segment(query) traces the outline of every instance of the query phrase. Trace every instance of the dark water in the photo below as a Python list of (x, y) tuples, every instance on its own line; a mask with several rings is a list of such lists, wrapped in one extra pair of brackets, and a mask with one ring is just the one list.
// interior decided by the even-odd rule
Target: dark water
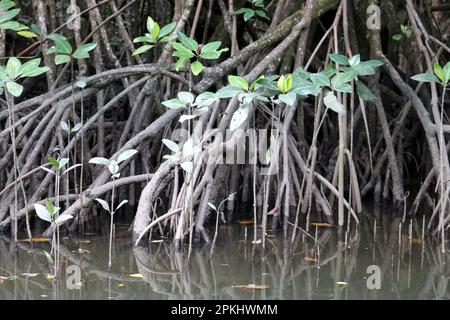
[[(390, 214), (370, 211), (361, 216), (361, 225), (350, 227), (350, 232), (339, 235), (337, 228), (311, 227), (309, 231), (311, 238), (299, 231), (293, 243), (290, 234), (286, 239), (268, 231), (266, 248), (263, 253), (261, 244), (252, 244), (254, 227), (237, 224), (220, 227), (216, 245), (212, 254), (210, 245), (194, 248), (190, 253), (187, 246), (175, 251), (167, 239), (157, 239), (147, 248), (133, 249), (127, 224), (120, 223), (116, 225), (116, 236), (114, 241), (112, 270), (108, 272), (108, 228), (103, 235), (85, 235), (82, 240), (65, 238), (61, 240), (61, 275), (56, 279), (46, 276), (52, 272), (44, 251), (50, 252), (50, 243), (36, 243), (32, 249), (25, 241), (16, 246), (7, 238), (0, 239), (0, 299), (341, 299), (448, 299), (450, 291), (448, 287), (449, 271), (449, 251), (442, 254), (438, 242), (425, 233), (422, 241), (422, 218), (401, 223), (401, 219), (393, 219)], [(369, 289), (367, 283), (367, 268), (372, 265), (378, 266), (381, 273), (381, 289)], [(258, 228), (258, 240), (262, 230)]]

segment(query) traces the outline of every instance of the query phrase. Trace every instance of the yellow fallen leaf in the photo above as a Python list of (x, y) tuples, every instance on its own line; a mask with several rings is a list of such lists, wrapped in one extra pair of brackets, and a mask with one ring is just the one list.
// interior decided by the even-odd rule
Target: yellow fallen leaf
[(88, 244), (92, 242), (89, 240), (80, 240), (79, 243), (82, 244)]
[(47, 279), (50, 280), (54, 280), (55, 278), (55, 276), (50, 274), (47, 274)]
[(254, 223), (254, 221), (252, 220), (239, 220), (238, 223), (244, 225), (249, 225)]
[[(36, 237), (38, 238), (31, 238), (32, 242), (37, 243), (49, 242), (49, 239), (41, 237)], [(18, 240), (21, 242), (29, 242), (29, 239), (20, 239), (22, 240)]]
[(231, 287), (235, 288), (239, 288), (253, 290), (262, 290), (267, 289), (270, 287), (267, 285), (260, 285), (252, 284), (249, 284), (245, 285), (234, 285)]
[(119, 287), (124, 287), (125, 286), (124, 283), (120, 283), (116, 286)]
[(345, 285), (343, 286), (348, 285), (348, 283), (343, 281), (339, 281), (335, 283), (339, 285)]
[(331, 224), (325, 223), (315, 222), (314, 222), (310, 224), (312, 225), (312, 226), (320, 228), (324, 228), (335, 227)]
[(318, 263), (318, 259), (311, 257), (306, 257), (303, 259), (307, 262), (312, 263)]
[(143, 278), (143, 275), (138, 273), (136, 274), (130, 274), (129, 277), (134, 278)]
[(152, 240), (151, 243), (161, 243), (165, 240)]

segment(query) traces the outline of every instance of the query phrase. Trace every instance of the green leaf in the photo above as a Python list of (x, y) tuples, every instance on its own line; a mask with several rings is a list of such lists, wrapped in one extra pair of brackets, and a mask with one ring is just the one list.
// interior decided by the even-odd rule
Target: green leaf
[(183, 44), (176, 42), (172, 44), (173, 48), (177, 50), (171, 55), (177, 57), (190, 59), (190, 58), (194, 57), (194, 55), (190, 49), (186, 47)]
[(128, 203), (128, 200), (122, 200), (119, 204), (115, 209), (116, 212), (120, 207), (121, 207), (127, 203)]
[(282, 75), (277, 82), (277, 86), (281, 93), (284, 93), (282, 94), (289, 92), (292, 88), (292, 75), (290, 75), (286, 76)]
[(175, 67), (176, 71), (178, 71), (182, 68), (189, 62), (189, 58), (180, 58), (176, 63)]
[(355, 71), (359, 76), (362, 76), (371, 75), (375, 74), (375, 70), (372, 66), (367, 64), (364, 62), (359, 64), (358, 64), (351, 67), (351, 70)]
[(198, 60), (192, 63), (191, 64), (191, 69), (192, 73), (196, 76), (201, 73), (204, 68), (204, 66)]
[(0, 10), (7, 10), (15, 6), (15, 3), (13, 1), (9, 0), (4, 0), (0, 1)]
[(349, 65), (349, 60), (346, 56), (335, 53), (331, 53), (333, 54), (330, 54), (330, 59), (336, 63), (340, 65), (345, 65), (343, 66)]
[(231, 86), (247, 91), (248, 91), (249, 87), (248, 82), (243, 78), (238, 76), (230, 75), (228, 77), (228, 81)]
[(12, 58), (9, 58), (5, 69), (8, 76), (11, 80), (13, 80), (17, 78), (20, 74), (20, 70), (22, 66), (20, 60), (14, 57), (10, 57)]
[(353, 56), (349, 59), (349, 63), (351, 67), (352, 66), (359, 64), (361, 62), (360, 57), (360, 55), (358, 54)]
[(174, 22), (167, 25), (162, 28), (161, 29), (159, 33), (159, 38), (165, 37), (166, 36), (174, 30), (176, 26), (176, 22)]
[(228, 48), (223, 48), (223, 49), (215, 51), (211, 51), (202, 53), (199, 55), (201, 58), (211, 60), (218, 59), (220, 56), (222, 52), (227, 52), (228, 50)]
[(256, 11), (256, 15), (260, 17), (265, 19), (270, 20), (270, 19), (267, 15), (263, 10), (256, 10), (255, 13)]
[(400, 41), (403, 37), (403, 35), (401, 34), (396, 34), (392, 36), (392, 39), (396, 41)]
[(103, 209), (109, 212), (110, 212), (110, 208), (108, 203), (104, 200), (99, 198), (95, 198), (96, 201), (101, 205)]
[(118, 156), (117, 161), (118, 164), (130, 158), (136, 154), (138, 153), (138, 151), (133, 149), (129, 149), (124, 151)]
[(444, 81), (446, 85), (450, 80), (450, 62), (446, 62), (448, 63), (444, 66), (443, 70), (444, 72), (445, 81)]
[(33, 59), (23, 64), (20, 68), (18, 72), (20, 74), (23, 76), (25, 76), (23, 75), (32, 71), (40, 65), (41, 59), (39, 58), (35, 58), (37, 59)]
[(337, 90), (336, 88), (339, 87), (343, 87), (341, 86), (351, 81), (356, 78), (358, 74), (353, 70), (350, 70), (350, 71), (339, 73), (334, 76), (331, 82), (333, 88)]
[(95, 157), (89, 160), (90, 165), (91, 164), (96, 164), (108, 166), (110, 163), (109, 159), (108, 159), (101, 157)]
[(251, 19), (251, 18), (255, 16), (255, 11), (250, 9), (245, 12), (243, 18), (244, 16), (244, 21), (246, 21), (246, 22)]
[(153, 28), (151, 32), (151, 37), (154, 42), (156, 42), (158, 38), (160, 33), (160, 29), (159, 24), (155, 23)]
[(293, 106), (297, 98), (295, 93), (291, 92), (290, 93), (284, 94), (280, 94), (278, 98), (283, 102), (288, 105)]
[(177, 144), (171, 140), (167, 139), (163, 139), (162, 141), (164, 145), (168, 147), (171, 151), (176, 153), (180, 152), (180, 148), (179, 148), (178, 144)]
[(187, 37), (184, 33), (180, 32), (177, 32), (177, 36), (183, 45), (185, 47), (190, 50), (194, 52), (196, 51), (198, 47), (198, 43), (193, 39)]
[(66, 165), (67, 163), (68, 165), (69, 159), (67, 158), (63, 158), (59, 160), (58, 161), (58, 169), (60, 169)]
[(15, 9), (14, 9), (7, 11), (0, 16), (0, 23), (3, 23), (10, 20), (16, 16), (18, 15), (21, 10), (22, 9), (17, 8)]
[(145, 45), (143, 46), (142, 46), (136, 49), (132, 54), (133, 56), (141, 54), (149, 50), (155, 46), (151, 45)]
[(321, 87), (328, 86), (330, 86), (330, 79), (323, 73), (317, 73), (313, 74), (310, 74), (310, 78), (312, 81), (312, 82)]
[(226, 86), (220, 89), (216, 92), (215, 96), (220, 99), (227, 98), (231, 98), (235, 96), (240, 93), (241, 93), (245, 92), (241, 89), (230, 85), (228, 86)]
[(363, 100), (368, 101), (376, 101), (377, 99), (376, 97), (365, 84), (360, 81), (359, 80), (356, 84), (356, 88), (358, 96), (362, 98)]
[(295, 86), (293, 90), (291, 91), (301, 96), (306, 96), (311, 95), (316, 96), (320, 93), (320, 89), (319, 86), (313, 83), (308, 81), (303, 81), (305, 82), (301, 82), (299, 85)]
[(58, 210), (50, 200), (46, 200), (45, 202), (45, 206), (47, 210), (51, 217), (52, 216), (60, 209), (58, 207)]
[(43, 220), (51, 223), (52, 221), (51, 216), (46, 207), (40, 204), (34, 204), (35, 211), (39, 218)]
[(31, 31), (18, 31), (17, 34), (26, 38), (32, 38), (37, 37), (39, 36), (35, 33)]
[(194, 97), (192, 93), (186, 91), (182, 91), (178, 93), (177, 96), (180, 101), (186, 105), (189, 104), (193, 104), (194, 100)]
[(45, 66), (46, 67), (38, 67), (33, 70), (29, 71), (31, 72), (25, 72), (21, 74), (20, 78), (25, 77), (34, 77), (46, 72), (50, 69), (49, 68)]
[(78, 48), (76, 50), (73, 54), (73, 57), (77, 59), (82, 59), (89, 58), (89, 56), (88, 52), (92, 51), (98, 45), (94, 42), (90, 43), (87, 43), (82, 45)]
[(8, 81), (7, 83), (6, 81), (6, 88), (9, 93), (15, 97), (19, 97), (22, 94), (23, 90), (23, 86), (12, 81)]
[(169, 108), (176, 109), (187, 109), (187, 108), (186, 104), (181, 101), (179, 100), (181, 99), (173, 99), (169, 100), (162, 102), (163, 105)]
[(73, 218), (73, 216), (67, 213), (63, 214), (62, 214), (56, 218), (55, 223), (59, 225)]
[(72, 48), (69, 42), (65, 39), (61, 37), (57, 37), (55, 40), (55, 44), (56, 50), (58, 54), (65, 54), (70, 55), (72, 52)]
[(230, 124), (230, 130), (233, 131), (240, 127), (246, 120), (248, 117), (250, 109), (248, 105), (244, 105), (246, 106), (239, 107), (235, 112), (232, 117)]
[(48, 158), (49, 163), (54, 167), (57, 168), (59, 167), (59, 164), (58, 159), (57, 161), (54, 157), (50, 156)]
[(193, 168), (193, 163), (191, 162), (184, 162), (180, 164), (180, 165), (184, 171), (188, 173), (188, 174), (192, 172)]
[(440, 82), (439, 80), (434, 74), (426, 72), (427, 73), (418, 74), (410, 78), (412, 79), (419, 82)]
[(328, 92), (324, 98), (324, 103), (326, 107), (332, 110), (341, 115), (344, 115), (346, 112), (345, 106), (341, 103), (340, 103), (335, 95), (330, 91), (331, 92)]
[(221, 45), (221, 41), (213, 41), (215, 42), (211, 42), (205, 45), (201, 48), (201, 53), (209, 52), (213, 52), (219, 49)]
[(55, 56), (55, 64), (57, 65), (66, 63), (70, 61), (70, 59), (71, 59), (69, 55), (61, 54), (59, 54)]
[(134, 39), (133, 38), (133, 43), (146, 42), (150, 42), (153, 40), (150, 37), (146, 36), (140, 36), (138, 37)]
[(438, 64), (436, 62), (433, 66), (434, 72), (436, 76), (440, 79), (442, 83), (445, 83), (445, 74), (443, 68)]

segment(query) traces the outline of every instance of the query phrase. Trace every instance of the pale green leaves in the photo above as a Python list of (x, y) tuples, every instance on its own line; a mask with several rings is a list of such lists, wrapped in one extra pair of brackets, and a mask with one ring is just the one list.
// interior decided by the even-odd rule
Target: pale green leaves
[(330, 91), (330, 92), (327, 93), (324, 98), (324, 103), (326, 107), (341, 115), (345, 115), (346, 111), (345, 106), (340, 102), (338, 100), (334, 93)]
[(89, 163), (94, 164), (102, 165), (107, 167), (113, 178), (117, 178), (120, 177), (119, 168), (119, 164), (127, 160), (133, 156), (137, 153), (137, 150), (131, 149), (122, 152), (117, 158), (117, 160), (111, 160), (101, 157), (95, 157), (89, 160)]
[(0, 30), (11, 30), (24, 37), (28, 38), (37, 37), (36, 33), (29, 31), (29, 27), (17, 21), (13, 20), (20, 13), (21, 9), (17, 8), (12, 9), (15, 5), (14, 1), (6, 0), (2, 0), (0, 3), (0, 11), (2, 11), (0, 14)]
[(23, 91), (23, 86), (17, 83), (17, 80), (21, 78), (32, 77), (37, 76), (49, 70), (48, 67), (39, 67), (41, 59), (39, 58), (33, 59), (23, 64), (22, 64), (20, 60), (14, 57), (12, 57), (7, 60), (6, 68), (0, 67), (0, 83), (5, 83), (6, 90), (15, 97), (19, 97)]
[(55, 63), (56, 65), (68, 63), (72, 58), (79, 59), (84, 59), (89, 58), (89, 52), (95, 49), (97, 45), (95, 42), (83, 44), (78, 47), (73, 53), (73, 49), (70, 43), (64, 36), (57, 34), (53, 34), (48, 37), (56, 44), (47, 50), (47, 54), (55, 53)]
[(436, 63), (433, 66), (433, 68), (434, 74), (428, 72), (416, 75), (410, 78), (412, 79), (421, 82), (434, 82), (439, 83), (443, 86), (445, 87), (449, 84), (450, 80), (450, 62), (449, 62), (443, 67)]
[(233, 131), (240, 127), (246, 120), (248, 117), (250, 110), (250, 109), (249, 105), (243, 105), (236, 110), (233, 115), (230, 124), (230, 130)]
[(208, 107), (215, 103), (219, 99), (211, 92), (207, 91), (199, 95), (195, 99), (193, 94), (185, 91), (178, 92), (177, 98), (172, 99), (162, 102), (163, 105), (169, 108), (174, 109), (182, 109), (187, 110), (190, 106), (194, 107), (192, 114), (188, 115), (182, 115), (179, 121), (182, 122), (192, 119), (198, 116), (207, 110)]
[(247, 21), (256, 16), (267, 20), (271, 20), (270, 19), (267, 15), (264, 10), (264, 5), (262, 0), (249, 0), (248, 2), (252, 3), (252, 8), (243, 7), (233, 13), (237, 15), (243, 14), (244, 21), (248, 22)]
[(128, 200), (124, 200), (120, 202), (118, 206), (112, 211), (108, 203), (104, 200), (99, 198), (95, 198), (96, 201), (101, 205), (103, 209), (110, 213), (112, 215), (119, 209), (128, 202)]
[(175, 37), (168, 35), (175, 29), (176, 23), (171, 23), (167, 25), (162, 28), (160, 28), (159, 24), (154, 21), (151, 17), (148, 16), (146, 26), (148, 31), (145, 35), (137, 37), (132, 41), (135, 43), (145, 43), (134, 51), (132, 55), (138, 55), (148, 51), (152, 48), (158, 43), (163, 43), (171, 40)]
[(277, 86), (280, 91), (280, 92), (284, 94), (288, 92), (292, 89), (293, 81), (292, 75), (286, 75), (288, 76), (281, 75), (277, 82)]
[(231, 76), (228, 76), (228, 81), (230, 85), (236, 88), (238, 88), (245, 91), (248, 91), (249, 87), (249, 85), (247, 81), (243, 78), (238, 76), (229, 75)]
[(412, 33), (412, 31), (410, 27), (405, 25), (401, 24), (400, 29), (400, 33), (396, 34), (395, 33), (392, 37), (393, 40), (398, 41), (399, 41), (405, 37), (407, 39), (411, 37)]
[(175, 50), (172, 55), (173, 56), (179, 58), (175, 65), (177, 72), (185, 65), (190, 62), (191, 59), (195, 58), (196, 60), (190, 64), (191, 71), (194, 75), (198, 75), (203, 71), (204, 67), (200, 60), (200, 59), (211, 60), (218, 59), (222, 52), (228, 51), (228, 48), (219, 49), (222, 43), (219, 41), (212, 42), (201, 46), (193, 39), (188, 37), (184, 34), (180, 32), (177, 32), (177, 37), (179, 41), (172, 44), (172, 45)]
[(58, 216), (57, 213), (58, 213), (60, 209), (59, 207), (55, 207), (51, 201), (47, 200), (45, 204), (45, 206), (40, 204), (34, 204), (35, 211), (39, 218), (54, 225), (61, 224), (64, 222), (73, 218), (70, 214), (62, 214)]

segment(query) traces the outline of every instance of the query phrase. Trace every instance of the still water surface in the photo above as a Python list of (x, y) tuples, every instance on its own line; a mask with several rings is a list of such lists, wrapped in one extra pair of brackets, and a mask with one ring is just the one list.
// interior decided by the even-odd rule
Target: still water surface
[[(309, 236), (299, 230), (294, 242), (288, 237), (268, 231), (266, 250), (262, 251), (261, 244), (253, 245), (253, 226), (236, 223), (220, 227), (216, 245), (212, 253), (209, 245), (193, 248), (190, 254), (187, 245), (180, 250), (174, 250), (169, 240), (162, 238), (155, 238), (148, 248), (133, 248), (127, 222), (116, 223), (116, 235), (114, 240), (112, 269), (108, 271), (108, 227), (99, 234), (89, 233), (80, 238), (62, 238), (61, 243), (61, 276), (52, 280), (50, 267), (44, 251), (50, 252), (50, 243), (35, 243), (33, 248), (25, 241), (16, 246), (7, 238), (0, 238), (0, 299), (342, 299), (448, 299), (450, 295), (448, 286), (450, 252), (441, 253), (438, 245), (429, 234), (422, 235), (423, 219), (401, 222), (401, 218), (393, 219), (390, 215), (371, 211), (361, 216), (361, 224), (340, 236), (336, 227), (310, 227)], [(367, 268), (372, 265), (379, 266), (381, 273), (381, 289), (372, 291), (367, 286)]]

